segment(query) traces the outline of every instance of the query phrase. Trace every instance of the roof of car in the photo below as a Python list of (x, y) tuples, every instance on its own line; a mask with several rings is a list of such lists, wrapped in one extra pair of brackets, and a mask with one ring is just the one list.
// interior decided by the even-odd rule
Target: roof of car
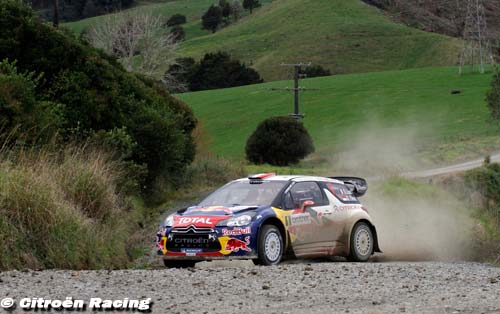
[(243, 178), (236, 180), (239, 181), (257, 180), (274, 181), (292, 181), (296, 182), (313, 181), (322, 181), (326, 182), (339, 183), (343, 184), (343, 182), (338, 180), (325, 177), (314, 176), (298, 175), (274, 175), (262, 174), (263, 179), (260, 179), (258, 175), (251, 176), (247, 178)]

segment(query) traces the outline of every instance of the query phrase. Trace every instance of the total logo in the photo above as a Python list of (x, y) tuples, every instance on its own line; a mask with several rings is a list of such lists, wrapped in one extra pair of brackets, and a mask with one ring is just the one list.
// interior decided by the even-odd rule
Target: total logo
[(183, 217), (179, 219), (179, 224), (187, 224), (192, 223), (197, 224), (195, 223), (208, 224), (212, 224), (211, 218), (199, 217)]

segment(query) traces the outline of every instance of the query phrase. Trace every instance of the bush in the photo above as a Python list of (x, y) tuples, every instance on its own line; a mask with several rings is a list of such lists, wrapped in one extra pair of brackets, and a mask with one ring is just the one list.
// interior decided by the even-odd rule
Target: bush
[(170, 27), (185, 24), (187, 21), (186, 16), (185, 16), (181, 14), (174, 14), (168, 19), (166, 23), (168, 27)]
[[(0, 91), (0, 110), (9, 111), (8, 123), (10, 128), (15, 128), (21, 125), (31, 130), (31, 125), (42, 126), (39, 121), (50, 124), (59, 137), (60, 141), (84, 140), (94, 137), (96, 133), (118, 130), (126, 133), (132, 143), (131, 150), (123, 160), (138, 168), (143, 168), (147, 170), (141, 180), (141, 186), (150, 192), (158, 181), (166, 182), (170, 185), (175, 184), (176, 177), (182, 177), (187, 165), (194, 159), (194, 145), (191, 133), (196, 125), (196, 121), (190, 108), (169, 95), (160, 84), (144, 77), (126, 72), (116, 60), (64, 33), (40, 22), (30, 9), (13, 0), (0, 1), (0, 56), (17, 61), (17, 73), (34, 73), (26, 76), (15, 74), (2, 74), (0, 85), (8, 87)], [(16, 101), (9, 104), (5, 99), (14, 99), (7, 93), (14, 89), (17, 98), (23, 99), (24, 108), (12, 106), (21, 103)], [(28, 139), (32, 142), (39, 136), (33, 132)], [(37, 80), (33, 79), (43, 74), (43, 79)], [(12, 89), (17, 84), (25, 87)]]
[(253, 163), (258, 164), (268, 163), (277, 166), (285, 166), (297, 163), (308, 155), (314, 151), (313, 143), (307, 131), (301, 122), (289, 117), (272, 117), (260, 123), (255, 131), (249, 138), (246, 145), (246, 155), (248, 160)]
[(500, 71), (497, 69), (493, 77), (492, 83), (491, 84), (491, 88), (487, 94), (486, 100), (492, 116), (495, 119), (499, 120), (500, 118)]

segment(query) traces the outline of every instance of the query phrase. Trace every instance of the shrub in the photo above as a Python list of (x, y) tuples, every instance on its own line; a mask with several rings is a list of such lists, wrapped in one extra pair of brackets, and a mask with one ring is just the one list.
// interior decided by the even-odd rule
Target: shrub
[(260, 123), (255, 131), (249, 138), (246, 145), (246, 155), (248, 160), (253, 163), (260, 164), (267, 163), (278, 166), (285, 166), (297, 163), (308, 155), (314, 151), (313, 143), (307, 131), (301, 122), (289, 117), (272, 117)]
[(168, 19), (166, 23), (168, 27), (170, 27), (185, 24), (187, 21), (186, 16), (185, 16), (181, 14), (174, 14)]

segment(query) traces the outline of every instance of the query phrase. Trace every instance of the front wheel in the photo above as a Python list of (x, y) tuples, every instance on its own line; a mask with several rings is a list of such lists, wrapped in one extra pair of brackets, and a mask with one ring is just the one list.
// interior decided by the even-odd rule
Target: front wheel
[(272, 225), (263, 225), (259, 233), (258, 244), (258, 259), (253, 260), (254, 264), (259, 265), (263, 265), (267, 266), (274, 265), (278, 264), (281, 260), (283, 255), (284, 247), (283, 239), (280, 232), (276, 226)]
[(350, 251), (349, 260), (356, 262), (366, 262), (370, 258), (373, 253), (374, 247), (374, 240), (372, 231), (369, 225), (364, 222), (360, 222), (355, 225), (351, 234), (350, 245)]
[(170, 268), (192, 268), (194, 267), (196, 263), (195, 261), (187, 260), (167, 260), (165, 259), (163, 260), (165, 267)]

